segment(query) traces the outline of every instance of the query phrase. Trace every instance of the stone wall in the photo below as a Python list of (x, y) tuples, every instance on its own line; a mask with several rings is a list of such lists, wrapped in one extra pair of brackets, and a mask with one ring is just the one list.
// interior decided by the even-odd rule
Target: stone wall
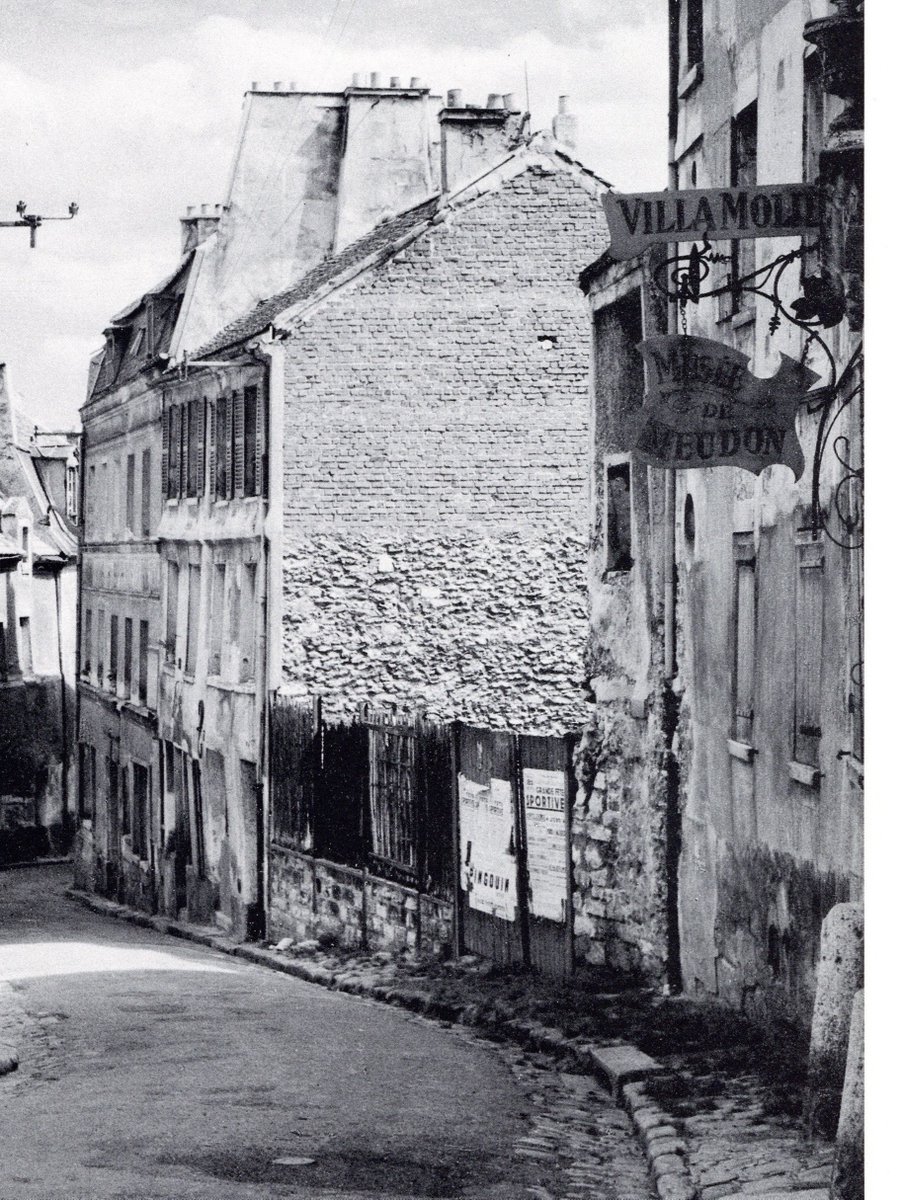
[(347, 715), (360, 701), (421, 703), (430, 716), (552, 734), (580, 727), (585, 711), (581, 694), (585, 591), (589, 360), (581, 299), (573, 280), (589, 249), (604, 247), (606, 232), (598, 203), (567, 170), (530, 169), (451, 215), (396, 257), (331, 296), (298, 324), (286, 346), (284, 670), (287, 682), (302, 694), (322, 693), (327, 715)]
[(342, 946), (396, 951), (407, 950), (438, 955), (449, 952), (452, 941), (452, 904), (354, 868), (342, 866), (279, 846), (270, 846), (269, 936), (272, 941), (288, 935), (296, 940), (322, 937)]

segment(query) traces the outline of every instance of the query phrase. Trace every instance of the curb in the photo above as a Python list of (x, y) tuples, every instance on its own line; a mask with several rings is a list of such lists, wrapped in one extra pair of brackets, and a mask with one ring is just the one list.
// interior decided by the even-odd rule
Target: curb
[(67, 888), (66, 897), (98, 913), (207, 947), (316, 985), (397, 1006), (435, 1019), (477, 1027), (492, 1035), (505, 1034), (508, 1039), (584, 1067), (604, 1085), (618, 1104), (628, 1112), (652, 1173), (659, 1200), (699, 1200), (689, 1169), (687, 1149), (669, 1115), (647, 1095), (644, 1080), (671, 1073), (649, 1056), (629, 1043), (599, 1044), (585, 1038), (568, 1038), (561, 1030), (530, 1020), (510, 1019), (495, 1027), (480, 1024), (474, 1006), (437, 1001), (426, 991), (371, 983), (353, 969), (335, 972), (314, 964), (286, 958), (281, 954), (249, 943), (231, 941), (218, 930), (206, 930), (163, 917), (149, 915), (75, 888)]
[(0, 862), (0, 873), (9, 870), (17, 870), (29, 868), (63, 865), (71, 865), (73, 860), (70, 854), (65, 856), (55, 856), (6, 862)]

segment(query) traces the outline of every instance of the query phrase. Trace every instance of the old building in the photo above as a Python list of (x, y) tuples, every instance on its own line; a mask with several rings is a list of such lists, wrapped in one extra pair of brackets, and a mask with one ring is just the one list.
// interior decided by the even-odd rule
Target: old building
[(0, 862), (68, 851), (73, 831), (76, 792), (71, 749), (74, 714), (77, 545), (74, 532), (78, 484), (77, 434), (44, 432), (27, 417), (12, 388), (7, 367), (0, 364)]
[[(186, 259), (161, 294), (172, 294), (170, 339), (140, 364), (115, 368), (117, 339), (134, 343), (147, 301), (116, 318), (85, 413), (87, 522), (102, 460), (123, 462), (154, 436), (161, 456), (149, 543), (141, 532), (111, 568), (147, 566), (148, 700), (140, 714), (87, 683), (96, 734), (81, 723), (91, 775), (84, 784), (109, 815), (113, 790), (97, 781), (113, 717), (140, 738), (153, 812), (136, 836), (149, 839), (147, 855), (133, 852), (123, 827), (93, 834), (97, 860), (146, 862), (157, 905), (253, 934), (276, 903), (282, 923), (301, 929), (310, 918), (308, 831), (299, 825), (279, 848), (272, 848), (272, 707), (279, 697), (319, 709), (323, 721), (354, 723), (363, 705), (411, 713), (449, 728), (458, 719), (495, 730), (563, 736), (584, 721), (582, 646), (584, 642), (589, 355), (575, 275), (587, 252), (603, 248), (607, 233), (600, 198), (607, 186), (573, 158), (573, 120), (562, 103), (553, 134), (532, 135), (512, 97), (490, 96), (486, 106), (466, 105), (452, 92), (446, 106), (415, 80), (409, 88), (372, 79), (335, 95), (276, 88), (250, 91), (226, 204), (186, 217)], [(82, 638), (97, 638), (99, 597), (85, 575)], [(85, 557), (99, 558), (123, 536), (86, 530)], [(139, 618), (123, 598), (136, 585), (121, 578), (115, 635)], [(124, 731), (118, 744), (117, 788), (125, 774)], [(404, 910), (412, 893), (399, 885), (390, 903)], [(384, 846), (387, 859), (405, 859), (399, 846)], [(405, 838), (401, 817), (385, 838)], [(146, 761), (155, 731), (160, 760)]]
[[(701, 250), (695, 294), (665, 298), (676, 250), (663, 244), (626, 263), (602, 256), (584, 274), (595, 344), (595, 540), (590, 658), (598, 712), (583, 747), (576, 884), (583, 897), (576, 928), (605, 954), (699, 995), (720, 997), (754, 1015), (784, 1017), (806, 1028), (812, 1015), (821, 923), (834, 904), (861, 896), (862, 812), (860, 201), (861, 115), (854, 112), (857, 15), (801, 0), (752, 6), (678, 0), (672, 8), (671, 186), (684, 189), (818, 183), (825, 202), (820, 238), (761, 237), (722, 242)], [(742, 353), (756, 377), (797, 372), (796, 426), (805, 466), (769, 465), (757, 475), (725, 464), (667, 472), (638, 457), (624, 430), (642, 403), (647, 381), (636, 343), (661, 333), (702, 336)], [(686, 244), (677, 268), (691, 267)]]

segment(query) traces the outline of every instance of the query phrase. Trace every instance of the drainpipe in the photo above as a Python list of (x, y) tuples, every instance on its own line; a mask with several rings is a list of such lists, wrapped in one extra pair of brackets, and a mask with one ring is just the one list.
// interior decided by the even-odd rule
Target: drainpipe
[[(676, 673), (676, 547), (675, 542), (676, 470), (668, 467), (664, 473), (664, 528), (663, 532), (664, 604), (664, 638), (663, 731), (665, 742), (666, 811), (665, 816), (665, 859), (667, 954), (667, 990), (672, 993), (682, 990), (679, 920), (679, 863), (681, 843), (680, 781), (679, 764), (674, 749), (679, 716), (679, 700), (672, 687)], [(668, 188), (678, 190), (678, 176), (676, 159), (679, 52), (679, 0), (669, 0), (669, 104), (668, 127)], [(668, 301), (667, 316), (668, 335), (678, 333), (678, 314), (674, 304)], [(675, 246), (668, 244), (668, 258), (676, 252)]]
[(266, 400), (267, 424), (265, 444), (266, 452), (266, 509), (263, 528), (263, 583), (260, 619), (258, 623), (257, 692), (259, 706), (260, 746), (258, 757), (258, 774), (260, 812), (258, 858), (260, 874), (259, 884), (265, 937), (269, 934), (269, 889), (270, 859), (268, 851), (271, 804), (271, 702), (281, 683), (282, 661), (282, 536), (284, 505), (284, 438), (285, 334), (271, 327), (267, 334), (253, 343), (253, 350), (266, 361)]

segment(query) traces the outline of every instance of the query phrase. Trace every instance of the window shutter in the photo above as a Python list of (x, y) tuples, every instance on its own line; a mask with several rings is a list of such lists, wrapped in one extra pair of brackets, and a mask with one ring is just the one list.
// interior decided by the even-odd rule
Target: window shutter
[(239, 391), (234, 391), (233, 396), (232, 428), (234, 447), (232, 494), (236, 497), (242, 497), (245, 493), (245, 480), (244, 476), (245, 460), (244, 395)]
[(194, 445), (196, 458), (195, 473), (195, 495), (199, 497), (203, 495), (204, 491), (205, 465), (205, 438), (206, 398), (201, 398), (195, 402), (195, 420)]
[(179, 493), (182, 497), (188, 493), (189, 428), (189, 420), (188, 407), (185, 403), (179, 407), (180, 419), (180, 462), (179, 485)]
[(228, 392), (224, 398), (225, 413), (224, 424), (224, 437), (225, 459), (223, 498), (229, 498), (232, 494), (233, 464), (234, 458), (232, 429), (233, 431), (233, 409), (234, 393)]
[(267, 495), (267, 481), (264, 474), (266, 433), (265, 426), (264, 389), (258, 386), (255, 390), (255, 427), (256, 431), (255, 444), (255, 471), (256, 491), (258, 495), (263, 496)]
[(169, 424), (170, 410), (164, 406), (162, 417), (162, 444), (161, 467), (162, 494), (165, 499), (169, 496), (169, 469), (170, 447), (170, 433)]

